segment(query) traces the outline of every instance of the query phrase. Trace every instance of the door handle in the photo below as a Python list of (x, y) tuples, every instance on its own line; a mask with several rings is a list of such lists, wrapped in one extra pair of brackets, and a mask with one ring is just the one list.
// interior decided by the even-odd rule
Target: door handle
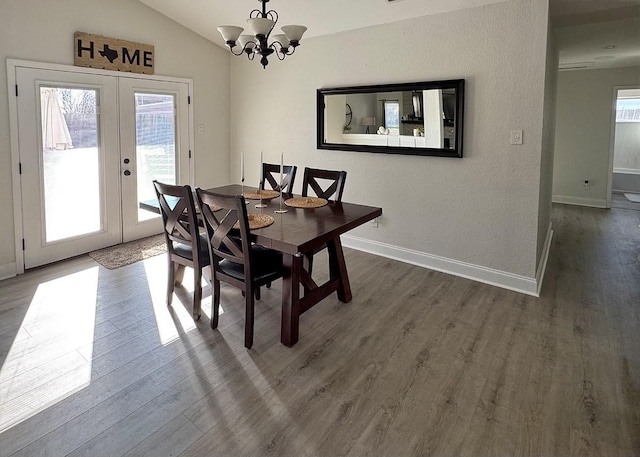
[(131, 175), (131, 171), (127, 170), (124, 170), (124, 174), (125, 176), (129, 176)]

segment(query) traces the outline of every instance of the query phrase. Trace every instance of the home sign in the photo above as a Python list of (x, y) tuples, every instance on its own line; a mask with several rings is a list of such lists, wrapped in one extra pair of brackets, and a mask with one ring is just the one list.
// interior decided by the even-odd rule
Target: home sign
[(154, 46), (81, 32), (75, 32), (74, 37), (74, 65), (78, 66), (146, 74), (154, 74)]

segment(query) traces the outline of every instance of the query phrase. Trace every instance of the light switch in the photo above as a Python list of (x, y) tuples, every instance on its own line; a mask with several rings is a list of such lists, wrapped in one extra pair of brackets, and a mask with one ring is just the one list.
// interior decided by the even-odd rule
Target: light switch
[(512, 130), (510, 136), (510, 141), (512, 145), (522, 145), (523, 143), (523, 131), (521, 130)]

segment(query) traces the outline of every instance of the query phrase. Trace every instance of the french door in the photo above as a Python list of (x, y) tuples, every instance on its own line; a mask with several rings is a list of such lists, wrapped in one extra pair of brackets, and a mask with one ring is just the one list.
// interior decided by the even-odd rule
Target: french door
[(188, 84), (181, 83), (125, 78), (119, 78), (120, 144), (120, 169), (122, 196), (122, 213), (123, 241), (129, 241), (161, 232), (162, 228), (159, 216), (139, 208), (139, 202), (156, 198), (155, 190), (152, 183), (154, 179), (168, 184), (189, 183), (188, 102)]
[(151, 182), (155, 179), (171, 183), (189, 183), (188, 83), (140, 79), (127, 77), (23, 67), (16, 67), (18, 136), (21, 171), (20, 176), (22, 199), (24, 266), (30, 268), (123, 242), (162, 232), (159, 216), (139, 210), (139, 201), (156, 197)]

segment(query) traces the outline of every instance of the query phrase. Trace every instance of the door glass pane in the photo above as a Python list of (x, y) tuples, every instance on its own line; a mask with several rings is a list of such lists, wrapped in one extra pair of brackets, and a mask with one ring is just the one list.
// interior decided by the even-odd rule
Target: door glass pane
[(145, 93), (135, 93), (136, 122), (136, 153), (137, 175), (138, 220), (143, 221), (157, 216), (150, 212), (139, 208), (139, 202), (156, 198), (155, 192), (152, 181), (157, 180), (164, 183), (176, 184), (175, 122), (174, 109), (174, 95)]
[(98, 144), (97, 91), (93, 89), (77, 89), (61, 87), (40, 87), (42, 134), (42, 151), (45, 227), (46, 242), (50, 242), (95, 232), (102, 229), (102, 217), (100, 193), (100, 166)]
[(399, 102), (392, 102), (384, 101), (384, 110), (385, 128), (389, 129), (391, 135), (399, 135)]

